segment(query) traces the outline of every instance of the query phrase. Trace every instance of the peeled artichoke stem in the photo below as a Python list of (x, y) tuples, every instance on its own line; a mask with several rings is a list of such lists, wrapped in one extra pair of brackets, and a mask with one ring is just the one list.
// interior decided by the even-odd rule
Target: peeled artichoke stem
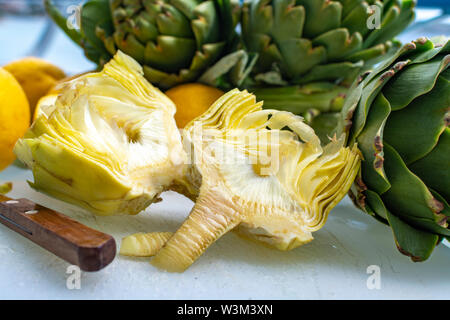
[(223, 193), (216, 186), (210, 187), (203, 185), (200, 191), (200, 194), (194, 207), (189, 216), (180, 228), (158, 253), (151, 262), (156, 267), (172, 272), (183, 272), (213, 243), (223, 235), (231, 230), (239, 224), (240, 220), (238, 212), (234, 207), (232, 199), (223, 197), (220, 199), (217, 197)]
[(128, 236), (122, 239), (120, 254), (124, 256), (145, 257), (150, 257), (155, 255), (171, 237), (174, 234), (170, 232), (154, 232), (150, 233), (139, 233)]

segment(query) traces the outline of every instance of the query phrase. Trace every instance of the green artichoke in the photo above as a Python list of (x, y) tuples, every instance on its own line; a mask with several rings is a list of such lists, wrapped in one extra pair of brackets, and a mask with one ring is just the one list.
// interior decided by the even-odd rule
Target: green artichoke
[(450, 42), (446, 40), (443, 44), (437, 45), (429, 40), (423, 38), (404, 46), (393, 58), (386, 60), (350, 92), (342, 111), (342, 125), (348, 133), (348, 142), (350, 146), (356, 142), (364, 157), (359, 178), (355, 182), (350, 194), (357, 206), (392, 228), (397, 246), (401, 252), (411, 257), (413, 261), (422, 261), (428, 258), (437, 244), (444, 238), (450, 238), (450, 232), (447, 220), (450, 216), (450, 81)]
[(11, 191), (12, 189), (12, 183), (10, 182), (6, 182), (8, 183), (1, 183), (0, 186), (0, 195), (5, 194)]
[(264, 100), (265, 107), (281, 109), (306, 116), (306, 120), (311, 120), (321, 112), (332, 112), (341, 110), (348, 89), (364, 67), (377, 62), (379, 58), (399, 48), (399, 44), (389, 41), (407, 27), (414, 18), (416, 0), (251, 0), (244, 4), (242, 11), (242, 37), (247, 51), (258, 53), (259, 57), (251, 74), (251, 79), (247, 83), (259, 99)]
[[(180, 83), (196, 81), (199, 77), (229, 52), (236, 42), (236, 34), (233, 28), (238, 19), (239, 6), (230, 4), (230, 0), (151, 0), (144, 1), (138, 0), (89, 0), (81, 8), (80, 31), (68, 28), (66, 19), (56, 8), (50, 0), (45, 0), (47, 11), (54, 20), (69, 36), (73, 40), (83, 48), (87, 57), (94, 62), (101, 65), (109, 61), (114, 54), (119, 50), (134, 58), (143, 66), (145, 77), (151, 82), (161, 88), (166, 89)], [(219, 76), (227, 71), (220, 70)]]

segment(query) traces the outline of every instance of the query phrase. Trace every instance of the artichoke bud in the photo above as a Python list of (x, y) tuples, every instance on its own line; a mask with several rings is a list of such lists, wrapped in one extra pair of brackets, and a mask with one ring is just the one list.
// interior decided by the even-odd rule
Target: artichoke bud
[(397, 246), (402, 253), (411, 257), (412, 261), (422, 261), (428, 259), (437, 243), (444, 237), (450, 237), (450, 232), (447, 221), (450, 216), (450, 169), (450, 130), (448, 126), (448, 109), (450, 105), (450, 42), (446, 40), (436, 46), (432, 41), (422, 38), (406, 45), (392, 57), (384, 61), (351, 90), (343, 108), (341, 116), (341, 127), (348, 132), (348, 140), (350, 145), (357, 143), (364, 158), (361, 167), (360, 178), (352, 189), (353, 197), (361, 208), (392, 228)]
[(26, 134), (15, 146), (15, 154), (33, 171), (34, 181), (29, 183), (32, 187), (59, 199), (81, 206), (94, 213), (101, 215), (136, 214), (158, 199), (158, 195), (183, 173), (185, 158), (180, 135), (173, 117), (176, 109), (173, 102), (144, 78), (142, 69), (136, 61), (119, 51), (101, 72), (87, 74), (66, 83), (52, 106), (45, 106), (33, 125)]
[[(242, 38), (247, 51), (260, 55), (251, 73), (257, 98), (265, 101), (265, 107), (287, 110), (300, 115), (309, 108), (315, 108), (324, 113), (340, 111), (342, 107), (342, 99), (335, 99), (341, 96), (362, 71), (369, 68), (398, 48), (397, 43), (390, 41), (413, 21), (416, 1), (412, 0), (343, 1), (333, 0), (249, 0), (244, 2), (242, 13)], [(303, 93), (302, 86), (327, 82), (330, 86), (326, 91), (313, 94)], [(292, 90), (282, 93), (287, 85), (293, 86)], [(328, 106), (332, 105), (332, 110), (322, 108), (324, 104)], [(274, 94), (274, 89), (280, 89), (278, 94)], [(310, 103), (302, 104), (305, 99)]]
[(324, 148), (312, 129), (303, 122), (301, 117), (282, 111), (262, 109), (262, 102), (257, 103), (254, 95), (235, 89), (222, 96), (202, 115), (187, 125), (183, 133), (187, 153), (193, 151), (192, 162), (183, 180), (176, 183), (184, 185), (189, 192), (195, 193), (196, 203), (188, 218), (151, 261), (154, 265), (172, 271), (182, 271), (189, 267), (214, 241), (234, 228), (243, 236), (282, 250), (290, 250), (312, 240), (312, 233), (323, 226), (331, 209), (346, 195), (359, 169), (360, 156), (356, 146), (344, 147), (344, 137), (333, 139)]

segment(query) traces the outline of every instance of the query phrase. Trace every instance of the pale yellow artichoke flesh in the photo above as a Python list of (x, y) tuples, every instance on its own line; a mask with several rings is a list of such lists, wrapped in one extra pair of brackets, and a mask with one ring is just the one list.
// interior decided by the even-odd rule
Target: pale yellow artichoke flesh
[(174, 119), (175, 106), (171, 100), (160, 91), (145, 80), (141, 66), (128, 56), (120, 52), (100, 72), (84, 75), (65, 84), (53, 105), (46, 106), (24, 137), (16, 143), (15, 152), (19, 158), (33, 170), (34, 182), (30, 185), (38, 190), (60, 199), (83, 207), (98, 215), (137, 214), (158, 198), (159, 194), (170, 186), (174, 180), (183, 174), (185, 159), (181, 138)]
[(11, 182), (6, 182), (8, 183), (0, 183), (0, 195), (9, 193), (12, 189), (13, 186)]
[(120, 254), (125, 256), (142, 257), (150, 257), (155, 255), (172, 236), (174, 234), (170, 232), (153, 232), (151, 233), (139, 233), (128, 236), (122, 239)]
[(257, 103), (254, 95), (235, 89), (218, 99), (207, 112), (187, 125), (183, 133), (184, 143), (188, 150), (193, 150), (192, 163), (184, 179), (177, 182), (192, 197), (197, 199), (193, 210), (177, 232), (168, 241), (152, 260), (152, 264), (169, 271), (182, 272), (192, 264), (210, 245), (224, 234), (234, 229), (245, 236), (282, 250), (290, 250), (312, 240), (312, 233), (323, 226), (330, 211), (347, 193), (359, 169), (360, 155), (355, 144), (352, 148), (344, 147), (344, 139), (333, 139), (324, 148), (312, 129), (299, 117), (287, 112), (274, 110), (262, 110), (262, 103)]

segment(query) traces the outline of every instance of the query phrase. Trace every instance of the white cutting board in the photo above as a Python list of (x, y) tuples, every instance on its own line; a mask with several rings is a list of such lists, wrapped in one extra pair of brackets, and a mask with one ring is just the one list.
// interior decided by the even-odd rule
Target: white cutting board
[[(437, 248), (429, 261), (422, 263), (414, 263), (399, 253), (395, 247), (390, 229), (354, 208), (350, 200), (346, 199), (332, 211), (325, 227), (314, 234), (315, 238), (313, 242), (289, 252), (280, 252), (242, 239), (232, 233), (226, 235), (209, 248), (205, 254), (183, 274), (174, 274), (159, 270), (148, 263), (149, 258), (129, 258), (117, 256), (113, 263), (100, 272), (81, 274), (81, 290), (69, 290), (66, 285), (68, 264), (0, 224), (0, 299), (224, 299), (402, 299), (406, 298), (419, 299), (450, 298), (450, 281), (444, 272), (450, 268), (450, 249), (442, 245)], [(24, 180), (31, 179), (31, 172), (14, 167), (10, 167), (0, 174), (0, 181), (14, 181), (14, 190), (8, 195), (15, 198), (26, 197), (38, 203), (60, 211), (91, 227), (113, 235), (119, 247), (122, 237), (136, 232), (175, 231), (190, 211), (193, 202), (173, 192), (164, 193), (162, 202), (155, 204), (137, 216), (113, 217), (96, 217), (77, 208), (49, 198), (30, 189)], [(372, 265), (380, 266), (381, 289), (368, 289), (367, 284), (368, 277), (367, 268)]]

